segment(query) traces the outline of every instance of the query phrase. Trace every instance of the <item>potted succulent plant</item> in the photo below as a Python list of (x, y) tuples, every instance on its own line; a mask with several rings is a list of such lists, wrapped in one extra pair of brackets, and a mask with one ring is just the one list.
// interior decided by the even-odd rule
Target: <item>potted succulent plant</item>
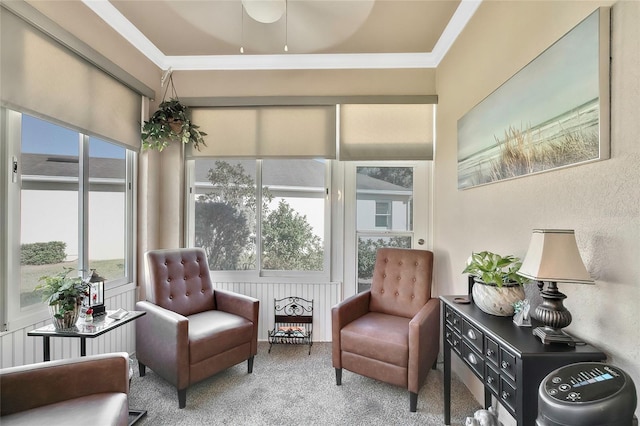
[(63, 271), (54, 275), (48, 275), (40, 277), (39, 282), (35, 289), (41, 292), (43, 301), (48, 303), (53, 322), (56, 329), (65, 329), (73, 327), (78, 319), (80, 312), (83, 299), (88, 293), (88, 283), (84, 282), (81, 277), (70, 277), (69, 275), (73, 269), (71, 268), (63, 268)]
[(525, 299), (525, 293), (522, 285), (529, 281), (516, 273), (523, 264), (518, 257), (511, 255), (504, 256), (488, 251), (484, 251), (471, 254), (462, 273), (471, 274), (475, 282), (472, 289), (473, 301), (480, 309), (487, 313), (500, 316), (509, 316), (514, 314), (513, 303)]

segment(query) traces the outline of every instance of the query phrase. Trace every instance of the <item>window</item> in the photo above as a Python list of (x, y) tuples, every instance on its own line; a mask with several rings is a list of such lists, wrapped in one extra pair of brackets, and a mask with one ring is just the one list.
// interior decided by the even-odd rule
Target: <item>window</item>
[[(65, 268), (72, 268), (76, 274), (94, 269), (105, 278), (109, 287), (133, 281), (133, 214), (132, 173), (134, 153), (119, 145), (100, 139), (15, 111), (7, 111), (9, 134), (8, 143), (17, 146), (17, 172), (15, 181), (8, 184), (17, 189), (8, 191), (10, 198), (16, 201), (15, 219), (9, 221), (9, 226), (16, 225), (19, 230), (11, 235), (20, 253), (8, 262), (9, 281), (20, 284), (6, 290), (9, 295), (10, 320), (35, 309), (44, 309), (39, 292), (35, 289), (41, 276), (60, 272)], [(15, 246), (9, 240), (5, 246)]]
[(376, 201), (375, 210), (375, 228), (390, 229), (391, 221), (391, 201)]
[(362, 166), (356, 167), (356, 226), (357, 250), (357, 277), (358, 293), (370, 288), (377, 249), (381, 247), (392, 247), (411, 248), (413, 244), (413, 229), (414, 167), (385, 167), (377, 166)]
[(189, 214), (191, 225), (188, 237), (192, 245), (204, 248), (208, 256), (210, 269), (216, 271), (251, 271), (255, 274), (266, 275), (285, 275), (324, 274), (328, 269), (327, 237), (328, 209), (327, 186), (328, 162), (321, 160), (296, 159), (236, 160), (191, 159), (193, 197)]
[(127, 177), (127, 149), (90, 136), (89, 141), (89, 161), (88, 222), (88, 262), (89, 268), (97, 270), (108, 282), (122, 279), (127, 277), (127, 272), (125, 267), (127, 263), (127, 247), (129, 240), (127, 236), (127, 224), (130, 220), (127, 215), (128, 202), (126, 181)]

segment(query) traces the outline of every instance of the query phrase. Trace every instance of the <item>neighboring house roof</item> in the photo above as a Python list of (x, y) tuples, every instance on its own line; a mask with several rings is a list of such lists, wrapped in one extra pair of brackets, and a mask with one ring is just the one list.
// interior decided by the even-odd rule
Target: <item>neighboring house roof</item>
[(377, 179), (367, 175), (358, 173), (356, 177), (356, 185), (358, 190), (367, 190), (390, 191), (408, 191), (412, 188), (406, 188), (383, 180)]
[[(263, 184), (273, 186), (291, 186), (293, 185), (303, 187), (317, 187), (319, 182), (324, 182), (325, 167), (324, 163), (320, 161), (306, 159), (302, 159), (294, 161), (288, 160), (266, 159), (267, 167), (263, 167)], [(197, 161), (195, 171), (195, 181), (200, 183), (204, 182), (208, 182), (208, 172), (214, 166), (215, 160), (210, 161)], [(245, 173), (255, 179), (255, 160), (234, 160), (229, 161), (235, 164), (239, 162), (243, 165)]]
[[(23, 175), (60, 177), (72, 177), (77, 178), (79, 170), (78, 158), (73, 156), (68, 156), (45, 154), (33, 154), (25, 153), (21, 155), (20, 172)], [(90, 178), (117, 179), (125, 179), (126, 170), (124, 159), (103, 158), (97, 157), (91, 157), (89, 170)]]
[[(268, 167), (263, 168), (263, 184), (273, 186), (284, 186), (315, 187), (324, 180), (325, 166), (321, 161), (311, 160), (288, 160), (268, 159)], [(44, 154), (27, 154), (21, 156), (21, 175), (64, 177), (78, 177), (78, 157)], [(90, 178), (119, 179), (125, 179), (125, 159), (120, 159), (92, 157), (90, 161)], [(388, 191), (410, 191), (410, 189), (362, 174), (357, 174), (357, 190)], [(196, 161), (195, 181), (201, 183), (208, 182), (207, 175), (214, 162)], [(239, 160), (244, 164), (245, 173), (255, 178), (255, 160)]]
[[(269, 167), (263, 168), (263, 182), (265, 185), (282, 186), (289, 186), (312, 187), (317, 186), (317, 182), (323, 181), (325, 170), (325, 166), (322, 162), (314, 160), (298, 160), (294, 161), (288, 160), (268, 159)], [(357, 189), (362, 190), (395, 191), (410, 191), (410, 189), (362, 174), (357, 174)], [(196, 176), (195, 181), (200, 183), (204, 182), (208, 182), (208, 173), (214, 162), (201, 161), (197, 161), (195, 172)], [(246, 173), (255, 179), (255, 164), (254, 160), (238, 160), (243, 164)], [(239, 161), (237, 160), (231, 160), (235, 163)]]

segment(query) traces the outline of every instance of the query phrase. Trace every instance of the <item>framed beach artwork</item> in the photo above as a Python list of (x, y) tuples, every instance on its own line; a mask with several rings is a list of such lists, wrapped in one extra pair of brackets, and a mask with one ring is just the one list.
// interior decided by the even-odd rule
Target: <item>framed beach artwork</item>
[(610, 8), (599, 8), (571, 30), (458, 120), (458, 188), (463, 189), (509, 179), (609, 158), (609, 87), (610, 71), (609, 60)]

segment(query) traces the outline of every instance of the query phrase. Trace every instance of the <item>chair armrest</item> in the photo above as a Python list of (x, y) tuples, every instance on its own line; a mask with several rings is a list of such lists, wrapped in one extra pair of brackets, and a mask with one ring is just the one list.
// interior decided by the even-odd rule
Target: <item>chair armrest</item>
[(189, 383), (189, 353), (188, 318), (182, 315), (156, 305), (147, 301), (136, 302), (135, 309), (139, 311), (145, 311), (146, 315), (141, 316), (135, 321), (136, 337), (136, 358), (141, 362), (156, 372), (179, 389), (185, 389)]
[(123, 352), (98, 355), (62, 360), (45, 362), (8, 368), (0, 370), (0, 416), (24, 411), (50, 404), (99, 393), (129, 393), (129, 361), (128, 354)]
[(409, 381), (408, 385), (409, 391), (417, 393), (426, 378), (429, 370), (436, 361), (439, 352), (440, 332), (440, 300), (431, 298), (412, 319), (409, 324)]
[(251, 354), (256, 356), (257, 352), (258, 320), (259, 316), (259, 300), (245, 295), (228, 291), (216, 289), (214, 292), (214, 296), (216, 304), (216, 308), (221, 311), (234, 314), (243, 317), (254, 324), (253, 331), (253, 335), (251, 341)]
[(335, 305), (332, 309), (332, 352), (333, 366), (336, 368), (341, 368), (340, 350), (341, 346), (340, 337), (340, 332), (342, 328), (351, 322), (369, 312), (370, 295), (370, 291), (366, 291), (352, 296)]
[(259, 306), (259, 300), (245, 295), (228, 291), (216, 289), (214, 291), (214, 295), (216, 303), (216, 308), (219, 310), (237, 315), (243, 317), (257, 325), (258, 324)]

